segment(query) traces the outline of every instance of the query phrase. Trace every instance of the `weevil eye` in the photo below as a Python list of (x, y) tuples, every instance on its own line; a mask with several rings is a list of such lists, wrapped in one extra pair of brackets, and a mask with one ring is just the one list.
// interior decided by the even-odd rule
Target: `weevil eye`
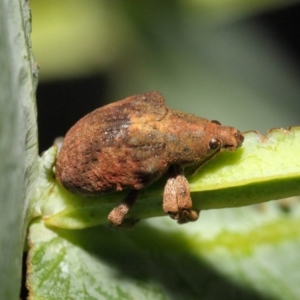
[(210, 150), (215, 150), (221, 148), (221, 141), (219, 139), (213, 138), (212, 138), (209, 143), (209, 146)]
[(221, 125), (221, 123), (219, 121), (215, 120), (211, 120), (212, 123), (219, 125)]

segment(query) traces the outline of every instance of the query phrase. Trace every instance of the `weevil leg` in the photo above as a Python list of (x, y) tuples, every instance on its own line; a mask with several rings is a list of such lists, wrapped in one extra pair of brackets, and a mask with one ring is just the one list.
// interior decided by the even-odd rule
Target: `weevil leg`
[(138, 196), (139, 192), (139, 190), (133, 190), (129, 192), (129, 193), (120, 204), (113, 209), (108, 215), (108, 219), (112, 225), (117, 226), (131, 227), (133, 226), (135, 222), (133, 221), (129, 222), (125, 222), (124, 219), (127, 214), (135, 202)]
[(196, 221), (198, 219), (199, 215), (199, 211), (193, 210), (192, 207), (192, 200), (191, 198), (189, 184), (183, 173), (183, 172), (182, 168), (181, 171), (176, 178), (176, 186), (177, 202), (179, 213), (178, 223), (182, 224), (185, 223), (192, 221)]
[(184, 175), (182, 167), (176, 165), (170, 166), (169, 173), (170, 177), (167, 181), (164, 192), (163, 207), (164, 211), (168, 213), (170, 217), (177, 220), (180, 224), (189, 222), (197, 220), (199, 216), (199, 211), (193, 210), (192, 207), (192, 202), (190, 194), (189, 184)]
[(172, 176), (174, 174), (170, 174), (170, 176), (167, 181), (164, 189), (163, 200), (163, 210), (172, 218), (176, 220), (178, 220), (179, 215), (178, 214), (178, 208), (176, 196), (176, 178)]

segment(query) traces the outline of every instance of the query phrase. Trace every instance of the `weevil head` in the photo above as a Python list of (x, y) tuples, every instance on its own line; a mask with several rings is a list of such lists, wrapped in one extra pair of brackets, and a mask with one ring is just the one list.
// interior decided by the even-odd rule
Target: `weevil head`
[[(211, 159), (220, 152), (226, 150), (233, 151), (242, 146), (244, 138), (240, 131), (233, 127), (226, 126), (222, 126), (219, 121), (210, 121), (206, 120), (206, 124), (204, 126), (205, 133), (202, 137), (200, 142), (197, 147), (197, 154), (194, 156), (194, 163), (198, 163), (197, 169), (193, 170), (191, 174), (195, 173), (199, 167)], [(198, 160), (195, 160), (196, 156)], [(192, 162), (192, 160), (189, 161)]]
[(235, 127), (223, 126), (217, 121), (210, 121), (206, 119), (174, 111), (170, 122), (165, 127), (168, 131), (166, 135), (167, 139), (167, 157), (169, 164), (184, 165), (186, 166), (200, 162), (206, 162), (212, 158), (221, 151), (226, 150), (234, 151), (243, 144), (244, 137)]
[(226, 150), (233, 151), (240, 147), (241, 147), (242, 144), (244, 140), (244, 138), (240, 131), (233, 127), (227, 126), (223, 126), (217, 121), (213, 120), (208, 125), (210, 128), (209, 133), (210, 131), (210, 139), (208, 143), (208, 148), (212, 151), (219, 151)]

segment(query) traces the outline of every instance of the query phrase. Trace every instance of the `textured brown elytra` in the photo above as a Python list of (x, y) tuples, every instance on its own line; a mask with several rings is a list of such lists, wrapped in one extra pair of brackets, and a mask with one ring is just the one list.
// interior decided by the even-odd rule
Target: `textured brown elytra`
[(132, 190), (119, 206), (115, 207), (108, 216), (109, 221), (114, 225), (118, 226), (123, 224), (124, 218), (138, 196), (138, 191), (157, 180), (163, 174), (168, 171), (169, 176), (164, 190), (163, 201), (163, 210), (180, 223), (184, 223), (196, 220), (199, 212), (193, 209), (188, 182), (184, 176), (183, 168), (188, 165), (195, 165), (195, 170), (224, 149), (233, 150), (241, 146), (244, 137), (236, 128), (223, 126), (217, 121), (212, 121), (168, 108), (162, 95), (156, 91), (130, 97), (95, 110), (81, 119), (69, 130), (64, 139), (62, 147), (58, 155), (56, 166), (56, 176), (58, 180), (65, 188), (73, 193), (90, 196), (126, 189)]

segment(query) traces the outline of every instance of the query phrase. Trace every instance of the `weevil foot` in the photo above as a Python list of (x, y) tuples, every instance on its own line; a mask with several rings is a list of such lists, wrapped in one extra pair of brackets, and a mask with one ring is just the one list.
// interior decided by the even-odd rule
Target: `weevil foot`
[(109, 222), (114, 226), (119, 227), (127, 227), (125, 228), (133, 227), (137, 220), (131, 220), (133, 219), (128, 220), (126, 219), (125, 221), (125, 216), (126, 216), (138, 197), (139, 191), (137, 190), (132, 190), (124, 199), (124, 200), (109, 213), (108, 218)]
[(170, 217), (178, 221), (179, 224), (187, 223), (188, 222), (197, 220), (199, 216), (199, 211), (193, 210), (192, 207), (192, 203), (189, 186), (188, 182), (184, 176), (182, 167), (178, 166), (170, 166), (169, 173), (170, 177), (167, 181), (164, 191), (163, 202), (163, 208), (165, 212), (169, 214)]

